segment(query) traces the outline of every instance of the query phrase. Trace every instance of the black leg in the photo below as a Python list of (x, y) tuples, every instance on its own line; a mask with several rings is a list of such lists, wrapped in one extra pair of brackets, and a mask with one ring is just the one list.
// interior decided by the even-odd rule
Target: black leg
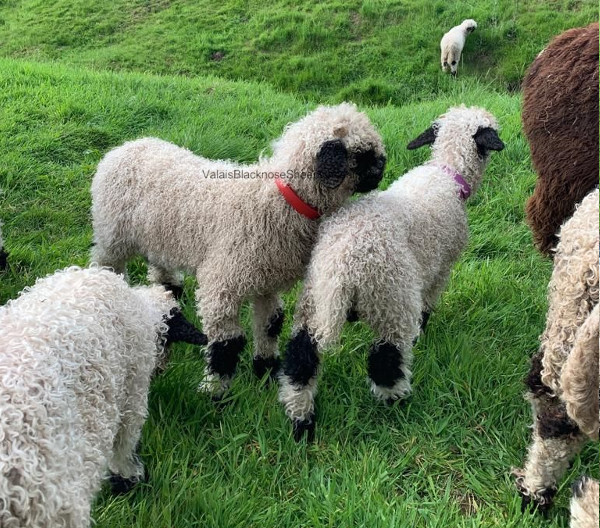
[(7, 263), (8, 254), (4, 248), (0, 248), (0, 270), (4, 270), (7, 268), (8, 262)]

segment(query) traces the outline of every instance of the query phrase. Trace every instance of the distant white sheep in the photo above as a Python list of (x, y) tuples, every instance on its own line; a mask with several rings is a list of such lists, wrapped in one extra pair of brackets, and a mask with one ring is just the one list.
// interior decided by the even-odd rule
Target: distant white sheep
[(457, 73), (458, 63), (460, 61), (461, 55), (467, 36), (477, 28), (477, 23), (472, 19), (468, 19), (463, 21), (460, 25), (454, 27), (444, 34), (440, 42), (441, 52), (441, 63), (443, 72), (449, 70), (454, 77)]

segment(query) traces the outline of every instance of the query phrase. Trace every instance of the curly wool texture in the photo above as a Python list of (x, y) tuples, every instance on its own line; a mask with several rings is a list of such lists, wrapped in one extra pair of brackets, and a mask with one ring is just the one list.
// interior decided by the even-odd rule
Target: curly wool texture
[(436, 121), (437, 136), (433, 144), (431, 161), (411, 170), (382, 192), (374, 192), (362, 199), (347, 205), (323, 223), (310, 263), (296, 319), (297, 326), (307, 325), (321, 346), (327, 346), (337, 339), (350, 308), (355, 308), (361, 320), (372, 321), (380, 338), (410, 349), (414, 338), (418, 335), (421, 311), (431, 311), (444, 286), (452, 267), (467, 242), (468, 228), (464, 202), (459, 196), (460, 185), (441, 167), (446, 165), (459, 172), (475, 192), (478, 187), (489, 156), (479, 157), (473, 136), (480, 127), (498, 128), (495, 118), (483, 109), (460, 107), (451, 109)]
[[(579, 331), (590, 316), (599, 299), (599, 218), (599, 191), (595, 190), (585, 197), (572, 217), (562, 227), (559, 237), (560, 241), (555, 255), (553, 272), (548, 289), (549, 307), (545, 329), (541, 337), (541, 345), (543, 370), (541, 376), (542, 382), (558, 396), (562, 396), (561, 373), (569, 355), (574, 350)], [(591, 330), (587, 330), (581, 339), (587, 339)], [(581, 367), (592, 367), (585, 362)], [(582, 353), (587, 358), (589, 353)], [(596, 389), (598, 385), (596, 377)]]
[(526, 206), (527, 220), (531, 227), (535, 242), (540, 251), (550, 255), (558, 240), (557, 233), (562, 223), (572, 215), (576, 205), (598, 184), (599, 59), (598, 22), (585, 27), (568, 30), (555, 38), (543, 52), (539, 54), (530, 67), (523, 82), (523, 106), (522, 117), (524, 130), (530, 145), (532, 161), (538, 176), (535, 191)]
[(129, 288), (122, 278), (103, 268), (82, 269), (73, 267), (37, 281), (33, 287), (25, 289), (19, 298), (0, 308), (0, 470), (0, 527), (5, 528), (80, 528), (90, 526), (90, 504), (108, 468), (124, 477), (139, 476), (143, 470), (131, 455), (147, 413), (147, 395), (150, 377), (162, 347), (166, 330), (165, 317), (177, 303), (160, 287)]
[[(333, 212), (354, 192), (361, 178), (357, 158), (359, 154), (371, 151), (381, 158), (385, 153), (381, 138), (365, 114), (358, 111), (354, 105), (344, 103), (333, 107), (320, 107), (299, 121), (288, 126), (281, 138), (274, 142), (272, 156), (249, 166), (205, 159), (187, 150), (157, 139), (148, 138), (127, 143), (108, 153), (100, 163), (92, 184), (94, 237), (93, 261), (122, 271), (127, 260), (138, 253), (145, 256), (153, 267), (152, 279), (168, 282), (180, 271), (195, 273), (198, 284), (196, 294), (197, 306), (210, 347), (217, 341), (228, 340), (243, 334), (239, 319), (240, 304), (250, 297), (254, 302), (255, 356), (266, 357), (277, 356), (277, 340), (264, 335), (270, 319), (282, 307), (277, 293), (288, 289), (303, 276), (316, 236), (319, 222), (302, 216), (287, 203), (273, 181), (273, 175), (280, 175), (302, 199), (324, 214)], [(330, 188), (315, 176), (318, 156), (324, 144), (335, 141), (347, 151), (345, 178), (337, 188)], [(210, 177), (214, 173), (241, 171), (259, 176), (254, 178)]]
[[(452, 266), (467, 243), (468, 227), (464, 200), (460, 196), (461, 185), (448, 172), (449, 167), (460, 173), (474, 193), (477, 189), (490, 155), (479, 156), (474, 136), (480, 128), (498, 129), (496, 119), (484, 109), (463, 107), (452, 108), (434, 123), (436, 134), (431, 159), (427, 164), (414, 168), (396, 181), (385, 191), (371, 193), (366, 197), (344, 206), (322, 224), (295, 313), (294, 330), (296, 336), (304, 328), (316, 340), (319, 352), (337, 342), (348, 313), (352, 310), (376, 332), (378, 343), (392, 345), (382, 347), (385, 353), (370, 361), (370, 376), (377, 370), (373, 365), (385, 357), (386, 363), (378, 367), (397, 377), (380, 384), (371, 377), (371, 390), (378, 399), (391, 400), (404, 398), (410, 394), (412, 346), (419, 332), (422, 311), (430, 312), (447, 282)], [(279, 398), (291, 420), (307, 420), (313, 413), (317, 371), (313, 368), (313, 378), (303, 385), (294, 380), (285, 369), (280, 379)]]
[(598, 432), (600, 418), (599, 411), (598, 391), (599, 385), (599, 345), (600, 305), (596, 305), (592, 312), (578, 331), (573, 348), (566, 361), (561, 376), (562, 398), (566, 404), (567, 413), (571, 419), (575, 421), (581, 430), (592, 439), (598, 440)]
[(452, 74), (456, 75), (463, 48), (465, 44), (467, 36), (477, 28), (477, 23), (472, 19), (468, 19), (463, 21), (460, 25), (454, 27), (444, 34), (440, 42), (441, 54), (441, 60), (442, 70), (445, 71), (449, 68)]

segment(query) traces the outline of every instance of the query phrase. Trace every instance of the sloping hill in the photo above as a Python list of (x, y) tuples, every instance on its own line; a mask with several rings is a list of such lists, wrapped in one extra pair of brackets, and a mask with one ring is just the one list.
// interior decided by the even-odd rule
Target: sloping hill
[(439, 41), (443, 32), (467, 18), (477, 19), (480, 28), (467, 40), (461, 72), (465, 77), (477, 77), (499, 90), (517, 90), (525, 68), (551, 37), (567, 28), (586, 24), (598, 18), (597, 2), (590, 0), (554, 0), (547, 2), (532, 0), (487, 0), (471, 3), (442, 0), (365, 0), (305, 2), (300, 0), (280, 0), (273, 2), (250, 0), (121, 0), (102, 2), (91, 0), (9, 0), (0, 3), (0, 55), (41, 60), (54, 59), (73, 64), (103, 69), (144, 71), (195, 76), (215, 74), (226, 78), (265, 81), (277, 88), (318, 101), (337, 101), (350, 98), (356, 102), (402, 104), (409, 101), (428, 99), (447, 92), (452, 83), (439, 69)]

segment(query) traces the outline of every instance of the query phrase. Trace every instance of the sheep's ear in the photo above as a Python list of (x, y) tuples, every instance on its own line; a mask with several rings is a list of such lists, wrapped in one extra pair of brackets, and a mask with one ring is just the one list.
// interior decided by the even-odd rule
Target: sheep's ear
[(473, 136), (476, 144), (480, 152), (490, 150), (500, 151), (504, 149), (505, 145), (499, 137), (496, 130), (490, 127), (479, 127), (477, 131)]
[(193, 324), (187, 321), (179, 309), (175, 308), (170, 311), (169, 317), (166, 321), (168, 328), (166, 335), (166, 343), (169, 344), (173, 342), (182, 341), (188, 343), (202, 346), (207, 344), (208, 341), (207, 336), (195, 328)]
[(327, 188), (332, 189), (339, 187), (349, 171), (348, 158), (348, 152), (344, 144), (340, 139), (325, 141), (316, 156), (316, 171), (315, 175), (318, 181)]
[(407, 149), (411, 150), (416, 149), (425, 145), (433, 144), (436, 138), (437, 130), (434, 126), (431, 126), (421, 134), (417, 138), (413, 140), (407, 145)]

